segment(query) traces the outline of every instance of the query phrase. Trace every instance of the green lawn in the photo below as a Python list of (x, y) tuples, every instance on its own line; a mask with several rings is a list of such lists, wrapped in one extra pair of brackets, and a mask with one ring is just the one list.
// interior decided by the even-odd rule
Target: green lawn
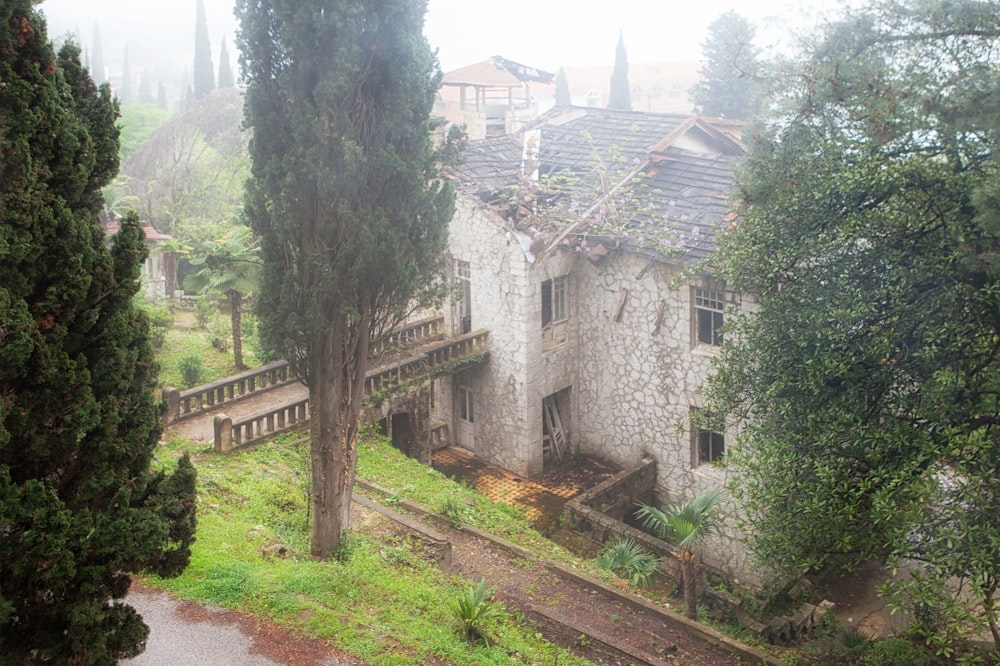
[[(514, 616), (495, 623), (491, 630), (497, 641), (492, 647), (464, 640), (451, 606), (468, 582), (440, 571), (434, 563), (419, 555), (417, 545), (402, 537), (370, 536), (361, 531), (349, 533), (345, 558), (320, 563), (309, 556), (309, 532), (307, 524), (308, 444), (291, 436), (233, 456), (219, 456), (183, 439), (173, 440), (159, 450), (159, 464), (168, 464), (184, 450), (193, 452), (198, 474), (198, 531), (189, 568), (177, 579), (146, 578), (145, 583), (197, 601), (243, 610), (306, 634), (331, 640), (336, 646), (373, 664), (422, 664), (440, 659), (453, 664), (587, 664), (550, 643)], [(360, 445), (359, 473), (361, 477), (397, 491), (393, 498), (410, 499), (435, 509), (446, 506), (451, 498), (457, 498), (469, 509), (463, 519), (554, 555), (559, 548), (539, 536), (516, 510), (496, 503), (399, 453), (380, 437), (366, 432)], [(281, 545), (288, 550), (284, 556), (275, 555)]]

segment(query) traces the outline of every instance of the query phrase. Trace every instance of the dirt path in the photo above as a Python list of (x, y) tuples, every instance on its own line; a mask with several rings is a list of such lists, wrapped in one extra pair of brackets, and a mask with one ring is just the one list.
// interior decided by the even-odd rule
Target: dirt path
[[(535, 623), (546, 639), (564, 647), (595, 664), (621, 666), (632, 664), (699, 664), (707, 666), (735, 666), (759, 661), (737, 656), (730, 650), (696, 635), (647, 607), (632, 602), (599, 581), (566, 574), (533, 558), (528, 554), (514, 552), (470, 528), (455, 529), (448, 521), (415, 513), (411, 516), (445, 536), (452, 544), (453, 572), (472, 582), (484, 580), (511, 612), (515, 612)], [(369, 528), (381, 520), (383, 530), (400, 530), (385, 518), (374, 519), (369, 515), (362, 520)], [(405, 501), (396, 508), (410, 508)]]

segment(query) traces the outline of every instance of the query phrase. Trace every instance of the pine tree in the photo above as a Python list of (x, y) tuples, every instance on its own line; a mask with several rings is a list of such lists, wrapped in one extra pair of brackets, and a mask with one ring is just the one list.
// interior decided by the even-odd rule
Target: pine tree
[(159, 81), (157, 91), (156, 106), (164, 110), (169, 110), (168, 105), (166, 89), (165, 85)]
[(151, 473), (150, 464), (160, 431), (160, 405), (154, 394), (156, 368), (148, 338), (148, 322), (133, 303), (146, 250), (137, 218), (128, 218), (108, 248), (97, 216), (104, 203), (101, 193), (118, 169), (118, 109), (107, 84), (96, 87), (81, 64), (79, 47), (68, 42), (56, 58), (33, 0), (11, 0), (0, 6), (0, 102), (5, 127), (0, 136), (0, 553), (0, 650), (4, 663), (106, 664), (141, 653), (148, 630), (131, 607), (121, 602), (130, 584), (129, 572), (148, 570), (170, 576), (185, 568), (194, 532), (194, 469), (185, 456), (173, 474)]
[(196, 13), (195, 47), (193, 93), (195, 98), (201, 98), (212, 92), (215, 88), (214, 68), (212, 62), (211, 47), (208, 33), (207, 22), (204, 5), (204, 0), (197, 0)]
[(566, 107), (572, 105), (572, 101), (571, 94), (567, 78), (563, 67), (559, 68), (555, 82), (555, 105), (558, 107)]
[(132, 97), (132, 86), (127, 44), (124, 49), (122, 79), (121, 89), (119, 97), (122, 105), (131, 104), (133, 100)]
[(143, 70), (142, 74), (139, 81), (138, 92), (138, 102), (142, 104), (151, 104), (155, 102), (152, 92), (151, 83), (148, 70)]
[(454, 190), (439, 179), (429, 117), (441, 75), (435, 57), (421, 31), (426, 0), (386, 0), (377, 4), (356, 0), (333, 3), (309, 0), (276, 3), (239, 0), (241, 67), (247, 82), (245, 121), (254, 130), (250, 148), (253, 175), (248, 184), (246, 212), (262, 242), (263, 273), (257, 306), (263, 341), (289, 358), (310, 389), (312, 470), (312, 555), (327, 558), (335, 552), (347, 523), (357, 455), (356, 441), (370, 342), (386, 334), (413, 307), (417, 296), (441, 265), (447, 225), (454, 207)]
[(628, 61), (622, 32), (617, 45), (614, 67), (611, 78), (608, 108), (620, 110), (631, 110), (631, 104), (630, 87), (628, 77)]
[(759, 58), (759, 50), (753, 43), (755, 28), (748, 20), (735, 12), (730, 11), (717, 18), (709, 27), (708, 39), (703, 46), (705, 59), (704, 67), (700, 71), (702, 80), (690, 89), (698, 113), (716, 117), (735, 119), (750, 119), (760, 111), (765, 90), (763, 66)]
[(220, 48), (218, 80), (218, 88), (221, 89), (235, 87), (235, 80), (231, 65), (230, 58), (226, 44), (225, 38), (223, 37)]
[(103, 58), (103, 50), (99, 28), (95, 22), (93, 33), (92, 51), (90, 59), (90, 67), (91, 77), (95, 83), (100, 84), (106, 82), (106, 73)]

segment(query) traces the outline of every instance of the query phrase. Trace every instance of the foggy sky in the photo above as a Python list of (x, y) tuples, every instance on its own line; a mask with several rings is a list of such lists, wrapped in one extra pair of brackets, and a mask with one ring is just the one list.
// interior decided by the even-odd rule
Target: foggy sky
[[(630, 63), (699, 61), (709, 22), (728, 10), (735, 10), (757, 25), (759, 45), (766, 47), (787, 38), (790, 28), (814, 25), (818, 15), (835, 9), (838, 0), (609, 0), (599, 3), (587, 0), (429, 0), (425, 31), (431, 46), (437, 48), (444, 72), (498, 55), (554, 73), (561, 66), (612, 65), (619, 31), (623, 33)], [(85, 49), (91, 48), (94, 23), (100, 27), (104, 63), (112, 76), (121, 70), (122, 56), (127, 43), (132, 77), (137, 78), (144, 69), (151, 71), (154, 80), (169, 78), (167, 85), (180, 88), (179, 73), (193, 68), (195, 0), (177, 3), (158, 0), (44, 0), (39, 7), (48, 19), (50, 38), (55, 39), (72, 31)], [(232, 0), (204, 0), (214, 65), (217, 71), (220, 41), (225, 37), (235, 72), (237, 54)]]

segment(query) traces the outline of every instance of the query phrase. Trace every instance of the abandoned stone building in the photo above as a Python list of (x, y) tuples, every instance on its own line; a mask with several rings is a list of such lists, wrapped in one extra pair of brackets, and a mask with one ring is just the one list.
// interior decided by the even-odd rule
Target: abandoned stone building
[[(591, 455), (627, 468), (649, 455), (656, 461), (656, 502), (683, 501), (724, 481), (724, 472), (712, 463), (725, 454), (726, 435), (694, 427), (690, 415), (702, 406), (697, 390), (704, 382), (722, 338), (719, 330), (730, 308), (751, 306), (696, 266), (715, 249), (715, 235), (720, 226), (735, 222), (729, 205), (735, 161), (741, 156), (740, 123), (696, 116), (615, 111), (590, 107), (553, 109), (519, 131), (471, 142), (454, 176), (460, 194), (449, 232), (449, 253), (456, 295), (444, 317), (453, 334), (483, 329), (489, 330), (489, 361), (433, 381), (432, 419), (449, 426), (449, 441), (526, 478), (541, 474), (550, 460), (570, 452)], [(706, 560), (716, 568), (745, 576), (745, 554), (733, 534), (706, 548)]]

